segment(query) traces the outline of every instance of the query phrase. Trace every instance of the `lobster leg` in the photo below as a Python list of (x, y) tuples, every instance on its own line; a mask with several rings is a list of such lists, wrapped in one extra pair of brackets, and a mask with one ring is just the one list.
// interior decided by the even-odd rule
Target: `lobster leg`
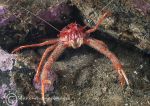
[(44, 64), (43, 69), (41, 76), (41, 80), (42, 86), (41, 88), (42, 98), (43, 103), (45, 103), (45, 99), (44, 95), (45, 91), (45, 84), (51, 84), (51, 82), (52, 81), (48, 80), (48, 71), (52, 71), (51, 70), (53, 64), (58, 58), (66, 48), (67, 46), (61, 43), (58, 44), (58, 45), (51, 54), (48, 59), (46, 63)]
[(101, 53), (103, 54), (110, 59), (113, 64), (114, 67), (119, 75), (119, 77), (120, 83), (122, 87), (125, 85), (125, 81), (128, 86), (129, 84), (128, 79), (125, 73), (122, 68), (122, 66), (117, 57), (110, 51), (109, 50), (104, 42), (94, 39), (88, 38), (89, 39), (85, 39), (84, 44), (85, 44), (95, 49)]
[(13, 50), (12, 53), (18, 52), (18, 51), (23, 49), (26, 48), (40, 47), (43, 46), (57, 43), (58, 41), (58, 39), (51, 39), (53, 40), (49, 40), (42, 43), (36, 44), (27, 45), (21, 46)]
[(102, 17), (101, 17), (96, 25), (92, 28), (86, 31), (87, 34), (91, 33), (97, 30), (99, 26), (110, 13), (111, 12), (105, 12)]
[(35, 82), (38, 83), (39, 81), (41, 69), (44, 62), (45, 61), (48, 54), (50, 51), (51, 53), (52, 49), (53, 51), (56, 46), (57, 45), (51, 45), (53, 46), (48, 47), (43, 54), (40, 62), (37, 69), (35, 77)]

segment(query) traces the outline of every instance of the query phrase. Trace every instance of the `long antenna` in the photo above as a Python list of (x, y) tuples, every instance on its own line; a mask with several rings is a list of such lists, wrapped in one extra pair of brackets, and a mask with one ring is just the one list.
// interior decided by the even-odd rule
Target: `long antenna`
[(45, 20), (33, 13), (27, 9), (21, 6), (20, 7), (28, 12), (36, 17), (44, 22), (48, 25), (55, 29), (56, 31), (60, 32), (60, 30), (59, 30), (51, 24), (49, 23)]
[[(100, 11), (101, 12), (109, 6), (114, 0), (111, 0), (107, 5), (103, 7)], [(84, 28), (86, 28), (88, 26), (86, 25)], [(94, 23), (92, 19), (90, 20)], [(89, 20), (88, 18), (87, 20)], [(85, 16), (85, 15), (84, 14), (84, 16)], [(94, 18), (95, 18), (95, 17), (94, 16)]]
[(111, 0), (108, 4), (101, 9), (101, 11), (102, 11), (110, 5), (114, 0)]

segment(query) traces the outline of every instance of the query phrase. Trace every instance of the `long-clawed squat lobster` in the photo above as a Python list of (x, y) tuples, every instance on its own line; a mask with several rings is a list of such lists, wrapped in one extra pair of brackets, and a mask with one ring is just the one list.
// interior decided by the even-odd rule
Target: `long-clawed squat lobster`
[[(41, 60), (37, 69), (35, 77), (35, 82), (39, 84), (41, 80), (42, 87), (41, 85), (42, 100), (44, 104), (45, 102), (45, 96), (44, 98), (45, 90), (45, 85), (47, 84), (51, 84), (51, 80), (48, 80), (48, 71), (52, 71), (51, 70), (53, 64), (58, 58), (65, 49), (69, 47), (75, 48), (79, 48), (80, 46), (84, 44), (89, 46), (95, 49), (109, 58), (113, 65), (119, 76), (119, 79), (121, 86), (124, 86), (126, 81), (127, 86), (128, 85), (129, 85), (128, 79), (124, 71), (120, 62), (116, 56), (110, 51), (109, 50), (106, 44), (102, 41), (92, 38), (89, 37), (90, 33), (91, 33), (97, 30), (99, 26), (107, 16), (108, 16), (109, 12), (105, 12), (99, 20), (97, 24), (92, 28), (88, 30), (85, 30), (85, 27), (79, 25), (75, 23), (72, 23), (63, 28), (58, 35), (58, 38), (49, 40), (42, 43), (29, 45), (21, 46), (13, 50), (12, 53), (14, 53), (22, 49), (26, 48), (41, 47), (46, 45), (50, 45), (49, 46), (45, 51), (42, 56)], [(47, 55), (52, 51), (53, 51), (49, 57), (48, 58), (45, 64), (44, 63), (45, 59), (46, 61)], [(43, 63), (45, 65), (42, 67)], [(41, 76), (40, 78), (40, 74), (41, 72)], [(42, 69), (42, 73), (41, 71)]]

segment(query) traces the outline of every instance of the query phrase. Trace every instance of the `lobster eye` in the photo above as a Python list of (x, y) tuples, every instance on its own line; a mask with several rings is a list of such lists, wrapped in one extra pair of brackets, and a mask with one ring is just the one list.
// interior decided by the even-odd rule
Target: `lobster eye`
[(78, 24), (77, 25), (78, 28), (82, 26)]
[(64, 14), (61, 14), (60, 18), (63, 20), (66, 20), (67, 18), (68, 17)]

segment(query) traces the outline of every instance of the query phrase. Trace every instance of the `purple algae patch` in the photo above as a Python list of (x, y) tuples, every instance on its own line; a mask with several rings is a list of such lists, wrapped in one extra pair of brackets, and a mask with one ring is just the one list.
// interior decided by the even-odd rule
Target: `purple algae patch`
[(3, 71), (7, 71), (12, 69), (13, 67), (14, 60), (13, 62), (14, 58), (15, 60), (15, 55), (14, 54), (10, 54), (1, 49), (0, 50), (0, 70)]
[[(0, 87), (0, 98), (3, 102), (4, 104), (12, 106), (18, 106), (18, 102), (17, 95), (16, 94), (12, 92), (8, 92), (8, 91), (12, 91), (16, 89), (11, 88), (11, 86), (9, 86), (6, 84), (2, 84)], [(14, 98), (14, 99), (13, 100), (13, 98)]]
[(132, 2), (133, 2), (136, 9), (141, 12), (145, 15), (148, 15), (146, 14), (150, 13), (150, 3), (147, 2), (143, 0), (132, 0)]
[(0, 97), (1, 99), (5, 99), (5, 92), (9, 89), (7, 85), (6, 84), (2, 84), (0, 87)]
[(8, 15), (8, 12), (5, 6), (0, 6), (0, 27), (2, 27), (7, 25), (11, 22), (12, 22), (16, 21), (16, 17), (13, 15), (12, 16), (10, 12), (9, 14), (11, 15)]
[(6, 8), (4, 6), (0, 6), (0, 15), (4, 15), (6, 12)]
[(70, 16), (73, 10), (71, 5), (67, 4), (69, 3), (62, 2), (61, 4), (51, 7), (45, 10), (40, 11), (38, 14), (39, 17), (47, 21), (55, 23), (63, 24), (64, 22), (68, 21), (69, 18), (70, 20)]

